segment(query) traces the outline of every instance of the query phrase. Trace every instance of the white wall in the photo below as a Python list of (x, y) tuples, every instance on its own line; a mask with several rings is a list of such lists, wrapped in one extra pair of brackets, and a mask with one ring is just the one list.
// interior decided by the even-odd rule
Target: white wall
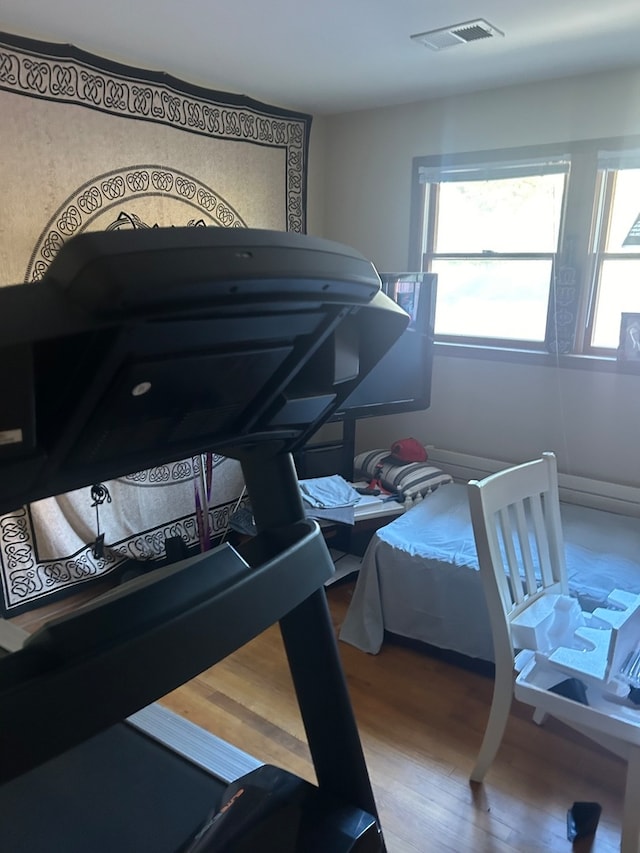
[(432, 407), (426, 412), (360, 421), (357, 428), (357, 441), (360, 449), (389, 446), (394, 439), (412, 435), (425, 443), (502, 460), (516, 462), (535, 457), (545, 450), (554, 450), (562, 471), (630, 485), (640, 485), (640, 451), (638, 444), (640, 421), (640, 376), (547, 367), (539, 367), (463, 358), (437, 358), (435, 362)]
[[(488, 149), (581, 139), (640, 134), (640, 68), (507, 88), (412, 105), (333, 116), (326, 119), (325, 236), (358, 248), (382, 270), (406, 269), (408, 256), (411, 169), (413, 156)], [(423, 414), (361, 422), (358, 428), (358, 447), (387, 446), (394, 440), (409, 434), (434, 445), (514, 461), (531, 458), (543, 450), (555, 450), (563, 472), (640, 485), (640, 376), (495, 361), (437, 356), (435, 360), (432, 407)]]

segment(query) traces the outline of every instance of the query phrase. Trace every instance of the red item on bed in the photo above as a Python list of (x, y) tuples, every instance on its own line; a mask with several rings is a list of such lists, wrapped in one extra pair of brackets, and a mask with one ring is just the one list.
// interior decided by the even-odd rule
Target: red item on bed
[(427, 461), (428, 455), (424, 446), (414, 438), (410, 437), (394, 442), (391, 447), (391, 457), (396, 461), (404, 463), (424, 462)]

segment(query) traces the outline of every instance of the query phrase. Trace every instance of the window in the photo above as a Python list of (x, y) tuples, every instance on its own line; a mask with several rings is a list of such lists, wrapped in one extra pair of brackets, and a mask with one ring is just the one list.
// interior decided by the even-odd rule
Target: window
[(598, 194), (593, 241), (593, 297), (589, 328), (589, 339), (592, 348), (597, 349), (618, 347), (620, 331), (620, 317), (622, 312), (640, 312), (640, 153), (600, 152), (598, 159)]
[(439, 274), (435, 329), (437, 341), (501, 348), (616, 356), (622, 312), (640, 312), (640, 139), (637, 150), (619, 146), (613, 140), (431, 158), (415, 159), (411, 267)]
[(568, 159), (554, 161), (482, 164), (436, 171), (424, 168), (420, 178), (429, 187), (425, 197), (429, 211), (429, 224), (424, 262), (428, 270), (438, 273), (438, 297), (435, 332), (442, 337), (544, 343), (553, 266), (559, 243)]

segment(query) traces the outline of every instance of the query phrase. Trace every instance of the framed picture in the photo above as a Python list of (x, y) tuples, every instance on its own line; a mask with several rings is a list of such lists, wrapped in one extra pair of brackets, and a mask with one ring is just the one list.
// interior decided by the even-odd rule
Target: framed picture
[(621, 321), (619, 345), (617, 355), (618, 361), (633, 362), (640, 362), (640, 313), (622, 312), (621, 317)]

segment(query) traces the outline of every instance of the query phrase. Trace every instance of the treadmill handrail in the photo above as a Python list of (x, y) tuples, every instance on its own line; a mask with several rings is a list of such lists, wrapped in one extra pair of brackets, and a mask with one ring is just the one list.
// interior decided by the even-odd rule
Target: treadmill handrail
[[(109, 596), (46, 628), (23, 649), (0, 661), (0, 784), (65, 751), (155, 701), (219, 661), (272, 625), (322, 587), (334, 569), (317, 522), (304, 520), (283, 529), (270, 531), (251, 540), (249, 562), (230, 552), (229, 546), (209, 552), (181, 569), (179, 563), (173, 572), (143, 586), (136, 584), (119, 596)], [(171, 598), (195, 571), (213, 579), (206, 594), (186, 602), (176, 613)], [(162, 586), (167, 618), (157, 604), (151, 606), (152, 619), (140, 619), (134, 631), (124, 617), (129, 608), (128, 593), (141, 608)], [(101, 638), (98, 634), (110, 619), (98, 619), (99, 629), (85, 648), (82, 641), (90, 617), (96, 619), (101, 610), (116, 621), (113, 629)], [(222, 579), (216, 579), (216, 566), (225, 561)], [(256, 565), (261, 553), (267, 560)]]

